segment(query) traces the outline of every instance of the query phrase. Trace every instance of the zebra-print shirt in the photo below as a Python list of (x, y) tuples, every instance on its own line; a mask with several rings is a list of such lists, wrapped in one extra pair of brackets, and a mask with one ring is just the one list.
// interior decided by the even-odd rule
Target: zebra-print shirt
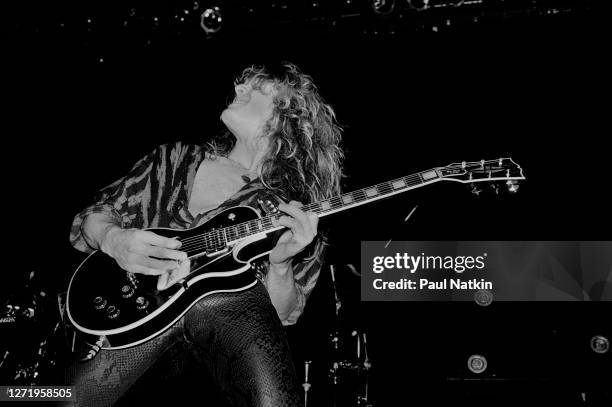
[[(99, 191), (92, 204), (80, 212), (73, 220), (70, 239), (73, 246), (82, 252), (91, 252), (95, 249), (90, 247), (85, 240), (81, 231), (83, 220), (91, 213), (104, 213), (110, 216), (123, 228), (143, 228), (166, 227), (185, 229), (194, 227), (205, 222), (226, 208), (238, 205), (246, 205), (254, 208), (261, 213), (257, 200), (259, 193), (266, 191), (258, 179), (250, 181), (237, 192), (218, 207), (194, 218), (188, 209), (188, 201), (197, 171), (202, 161), (211, 157), (201, 146), (178, 143), (162, 145), (136, 163), (128, 174)], [(322, 264), (322, 255), (298, 262), (294, 261), (292, 266), (298, 295), (296, 308), (282, 323), (286, 325), (294, 324), (303, 312), (307, 298), (314, 287), (318, 278)]]

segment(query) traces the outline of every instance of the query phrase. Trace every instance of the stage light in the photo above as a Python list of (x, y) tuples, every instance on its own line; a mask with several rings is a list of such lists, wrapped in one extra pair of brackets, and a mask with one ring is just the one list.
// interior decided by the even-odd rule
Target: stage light
[(220, 8), (215, 6), (215, 7), (208, 8), (202, 12), (200, 20), (200, 25), (204, 31), (208, 34), (213, 34), (217, 32), (221, 29), (222, 25), (222, 14)]
[(488, 290), (479, 290), (474, 294), (474, 299), (477, 304), (481, 306), (487, 306), (491, 304), (493, 300), (493, 294)]
[(395, 0), (372, 0), (372, 7), (375, 13), (379, 15), (387, 15), (393, 12), (393, 11), (395, 7)]
[(609, 339), (601, 335), (597, 335), (591, 338), (591, 349), (595, 352), (601, 354), (605, 353), (609, 350), (610, 346)]
[(485, 357), (484, 356), (475, 354), (475, 355), (470, 356), (467, 363), (468, 367), (469, 370), (476, 374), (479, 374), (483, 372), (487, 369), (487, 361)]

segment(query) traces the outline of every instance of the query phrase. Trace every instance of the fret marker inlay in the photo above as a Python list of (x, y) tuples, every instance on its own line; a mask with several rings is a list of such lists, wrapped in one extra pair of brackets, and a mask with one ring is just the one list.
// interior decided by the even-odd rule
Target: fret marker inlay
[(402, 180), (397, 180), (392, 183), (393, 187), (393, 188), (397, 189), (402, 188), (406, 186), (406, 183)]
[(431, 170), (423, 173), (422, 172), (422, 176), (424, 180), (428, 180), (430, 179), (437, 178), (437, 174), (435, 171)]

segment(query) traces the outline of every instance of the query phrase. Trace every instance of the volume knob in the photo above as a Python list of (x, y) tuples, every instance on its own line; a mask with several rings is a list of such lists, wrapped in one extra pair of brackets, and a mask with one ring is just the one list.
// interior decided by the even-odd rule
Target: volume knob
[(141, 297), (137, 297), (136, 301), (136, 305), (138, 310), (144, 310), (149, 306), (149, 302), (145, 297), (139, 296)]
[(94, 298), (93, 303), (95, 309), (97, 310), (101, 310), (105, 308), (107, 304), (107, 300), (100, 296), (98, 296)]
[(120, 309), (117, 307), (112, 305), (107, 308), (106, 312), (109, 319), (115, 319), (119, 316), (120, 312)]
[(124, 299), (127, 299), (133, 296), (135, 291), (133, 286), (128, 284), (125, 284), (121, 289), (121, 294)]

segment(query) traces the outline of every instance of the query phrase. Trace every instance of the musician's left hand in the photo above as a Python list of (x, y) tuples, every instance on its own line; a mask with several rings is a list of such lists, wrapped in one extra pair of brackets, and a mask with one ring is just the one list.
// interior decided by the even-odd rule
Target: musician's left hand
[(288, 204), (282, 203), (278, 205), (278, 209), (288, 215), (281, 216), (278, 221), (273, 219), (273, 226), (281, 225), (290, 228), (282, 234), (269, 256), (269, 260), (272, 266), (276, 266), (281, 269), (286, 269), (293, 257), (304, 249), (315, 237), (317, 233), (318, 215), (311, 212), (305, 212), (300, 209), (302, 205), (300, 202), (292, 201)]

